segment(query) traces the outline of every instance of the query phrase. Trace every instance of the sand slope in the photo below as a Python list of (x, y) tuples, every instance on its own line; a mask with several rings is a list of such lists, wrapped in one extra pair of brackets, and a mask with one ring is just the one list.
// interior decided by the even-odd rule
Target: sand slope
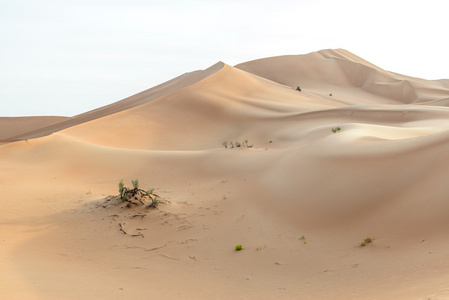
[(64, 129), (109, 115), (146, 103), (163, 96), (174, 92), (198, 81), (208, 76), (217, 68), (218, 63), (216, 66), (212, 66), (206, 70), (187, 73), (154, 87), (122, 100), (111, 104), (67, 119), (61, 122), (51, 122), (52, 118), (41, 117), (49, 126), (36, 126), (29, 130), (13, 136), (11, 140), (20, 140), (45, 136)]
[[(5, 144), (11, 142), (28, 138), (26, 133), (37, 130), (65, 121), (70, 118), (65, 117), (47, 116), (41, 117), (0, 117), (0, 144)], [(22, 138), (14, 138), (18, 136), (22, 136)]]
[(426, 104), (448, 106), (449, 94), (445, 81), (432, 81), (410, 77), (386, 71), (343, 49), (325, 50), (304, 55), (280, 56), (242, 63), (235, 67), (269, 79), (279, 83), (295, 87), (299, 85), (303, 90), (310, 91), (320, 95), (326, 96), (330, 95), (349, 105), (370, 104)]
[[(3, 271), (0, 276), (0, 295), (7, 299), (146, 299), (150, 298), (179, 299), (449, 299), (448, 233), (449, 187), (444, 180), (449, 174), (449, 110), (445, 103), (449, 90), (445, 80), (427, 81), (385, 71), (344, 50), (321, 51), (305, 55), (268, 58), (232, 67), (221, 62), (204, 71), (195, 72), (111, 105), (40, 131), (42, 137), (0, 146), (0, 188), (2, 192), (0, 218), (0, 262)], [(163, 200), (157, 211), (104, 204), (105, 196), (117, 194), (117, 184), (121, 178), (128, 184), (137, 177), (144, 188), (154, 187)], [(245, 140), (254, 147), (223, 148), (222, 142), (241, 142)], [(358, 244), (369, 235), (374, 241), (362, 248)], [(235, 244), (243, 244), (243, 251), (234, 251)], [(342, 131), (332, 133), (337, 125)], [(303, 91), (293, 89), (299, 84)]]

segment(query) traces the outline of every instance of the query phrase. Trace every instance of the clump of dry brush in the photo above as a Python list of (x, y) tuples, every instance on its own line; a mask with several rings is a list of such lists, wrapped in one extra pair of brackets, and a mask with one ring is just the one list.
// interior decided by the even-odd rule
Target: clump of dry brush
[(144, 205), (147, 208), (152, 208), (150, 207), (156, 208), (159, 203), (160, 199), (158, 195), (154, 194), (154, 188), (146, 191), (139, 188), (139, 183), (138, 179), (132, 180), (133, 189), (131, 189), (124, 186), (123, 179), (118, 183), (119, 187), (120, 199), (128, 204), (126, 204), (127, 207)]

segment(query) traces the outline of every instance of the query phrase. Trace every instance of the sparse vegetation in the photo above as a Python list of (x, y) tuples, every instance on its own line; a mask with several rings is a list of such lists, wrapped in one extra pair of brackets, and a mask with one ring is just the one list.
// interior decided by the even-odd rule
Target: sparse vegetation
[(341, 130), (341, 128), (339, 127), (334, 127), (333, 129), (332, 127), (332, 132), (335, 133), (342, 131)]
[(372, 242), (372, 239), (369, 237), (367, 237), (365, 238), (364, 239), (362, 242), (361, 241), (359, 245), (362, 247)]
[(242, 250), (243, 246), (242, 248), (242, 244), (238, 244), (235, 246), (235, 250), (238, 251)]
[(254, 146), (248, 144), (248, 140), (243, 141), (245, 142), (232, 142), (232, 141), (228, 143), (228, 141), (223, 142), (222, 144), (225, 148), (226, 149), (227, 149), (229, 145), (229, 148), (236, 148), (234, 147), (243, 148), (251, 148)]
[(305, 236), (303, 234), (300, 239), (303, 240), (305, 239)]
[(134, 179), (136, 180), (132, 180), (132, 184), (134, 188), (138, 188), (139, 187), (139, 183), (138, 179)]
[(119, 193), (121, 194), (124, 187), (123, 179), (121, 179), (118, 185), (119, 187)]
[(296, 88), (297, 91), (301, 91), (301, 89), (299, 85), (296, 87)]
[(131, 207), (133, 205), (139, 206), (140, 205), (144, 205), (148, 208), (156, 208), (160, 201), (160, 197), (154, 193), (154, 188), (150, 189), (146, 191), (139, 188), (139, 183), (138, 179), (134, 179), (136, 180), (132, 180), (133, 189), (129, 189), (124, 186), (123, 180), (119, 181), (119, 186), (120, 198), (123, 202), (127, 202), (127, 207)]

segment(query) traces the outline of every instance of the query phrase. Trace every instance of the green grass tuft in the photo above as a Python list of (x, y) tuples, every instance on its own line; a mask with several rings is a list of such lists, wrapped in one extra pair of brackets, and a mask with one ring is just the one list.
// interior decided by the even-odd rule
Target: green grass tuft
[(123, 190), (124, 186), (123, 179), (121, 179), (118, 185), (119, 187), (119, 193), (121, 194)]
[(361, 241), (359, 245), (363, 247), (372, 242), (372, 238), (368, 237), (367, 237), (365, 238), (364, 239), (362, 242)]
[(341, 128), (339, 127), (334, 127), (333, 129), (332, 127), (332, 132), (335, 133), (339, 132), (340, 130), (341, 132)]
[(138, 188), (139, 187), (139, 183), (138, 179), (134, 179), (136, 180), (132, 180), (132, 184), (134, 188)]

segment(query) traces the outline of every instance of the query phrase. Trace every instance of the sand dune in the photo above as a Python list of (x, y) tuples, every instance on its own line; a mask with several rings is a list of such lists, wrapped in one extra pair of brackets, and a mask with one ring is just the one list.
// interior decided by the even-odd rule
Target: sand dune
[[(49, 117), (0, 117), (0, 144), (4, 144), (10, 142), (29, 138), (25, 136), (27, 132), (36, 130), (62, 122), (68, 119), (67, 117), (59, 117), (51, 116)], [(23, 136), (23, 138), (15, 139), (16, 136)]]
[(197, 71), (184, 74), (164, 83), (117, 102), (111, 104), (73, 117), (61, 122), (55, 124), (51, 124), (51, 121), (46, 121), (50, 125), (43, 127), (37, 126), (32, 130), (13, 136), (11, 140), (20, 140), (45, 136), (73, 126), (87, 122), (137, 106), (138, 106), (174, 92), (187, 86), (208, 76), (216, 70), (221, 65), (218, 63), (203, 71)]
[[(190, 73), (116, 103), (33, 131), (26, 125), (13, 134), (32, 133), (39, 137), (0, 146), (0, 187), (2, 192), (0, 218), (0, 261), (3, 271), (0, 276), (0, 295), (6, 299), (146, 299), (150, 298), (179, 299), (449, 299), (448, 233), (449, 187), (444, 180), (449, 174), (449, 117), (447, 80), (428, 81), (386, 71), (343, 49), (321, 51), (304, 55), (268, 58), (232, 66), (220, 62), (206, 70)], [(121, 178), (128, 185), (138, 177), (142, 187), (154, 189), (163, 198), (157, 209), (131, 208), (106, 204), (105, 197), (118, 194), (117, 185)], [(231, 147), (231, 143), (246, 141), (253, 147)], [(359, 243), (369, 236), (372, 242), (362, 247)], [(11, 136), (12, 129), (2, 130), (2, 136)], [(235, 244), (243, 244), (243, 251), (234, 251)]]
[(443, 81), (430, 81), (406, 76), (386, 71), (343, 49), (337, 50), (325, 50), (304, 55), (290, 56), (282, 56), (269, 58), (243, 63), (235, 67), (269, 79), (279, 83), (295, 87), (299, 84), (302, 89), (321, 95), (330, 95), (350, 105), (365, 104), (425, 104), (430, 101), (448, 100), (449, 92)]

